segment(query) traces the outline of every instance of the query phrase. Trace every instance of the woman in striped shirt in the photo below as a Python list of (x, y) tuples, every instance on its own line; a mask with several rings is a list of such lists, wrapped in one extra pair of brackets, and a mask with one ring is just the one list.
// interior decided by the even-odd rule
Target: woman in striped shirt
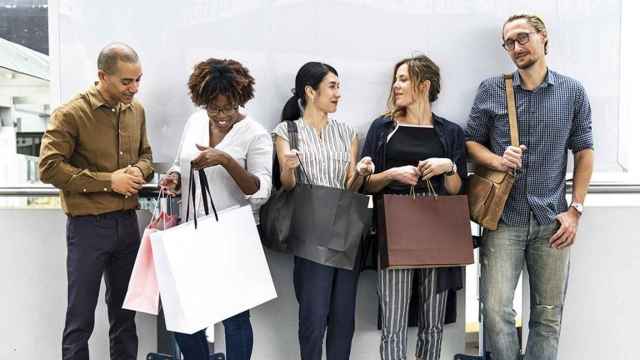
[[(282, 122), (273, 130), (280, 169), (280, 178), (283, 188), (287, 190), (293, 189), (297, 182), (349, 190), (358, 189), (362, 184), (363, 178), (373, 172), (372, 159), (363, 159), (357, 165), (358, 141), (355, 130), (349, 125), (329, 118), (328, 114), (336, 111), (340, 96), (340, 84), (337, 71), (330, 65), (317, 62), (309, 62), (302, 66), (296, 76), (294, 93), (282, 110)], [(296, 256), (294, 260), (294, 287), (299, 306), (299, 337), (301, 358), (305, 360), (321, 360), (323, 341), (326, 329), (326, 342), (327, 359), (340, 360), (349, 358), (355, 322), (355, 302), (359, 269), (347, 270), (324, 265)], [(298, 149), (290, 149), (286, 120), (294, 120), (298, 129)], [(301, 164), (309, 178), (296, 178), (296, 170)]]

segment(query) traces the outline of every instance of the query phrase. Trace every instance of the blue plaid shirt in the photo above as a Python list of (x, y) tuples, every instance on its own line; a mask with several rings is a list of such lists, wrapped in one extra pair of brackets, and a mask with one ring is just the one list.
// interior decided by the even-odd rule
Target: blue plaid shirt
[[(519, 171), (501, 218), (507, 224), (519, 226), (528, 226), (529, 213), (533, 212), (539, 224), (549, 224), (554, 222), (556, 215), (568, 209), (565, 194), (565, 181), (568, 153), (569, 148), (575, 153), (585, 149), (593, 148), (593, 142), (590, 104), (583, 86), (576, 80), (549, 70), (545, 80), (540, 86), (531, 91), (523, 89), (518, 71), (514, 72), (513, 82), (516, 101), (519, 141), (528, 147), (523, 156), (523, 168)], [(484, 80), (480, 85), (472, 108), (466, 130), (466, 140), (483, 144), (496, 154), (501, 155), (510, 144), (510, 136), (504, 80), (501, 75)]]

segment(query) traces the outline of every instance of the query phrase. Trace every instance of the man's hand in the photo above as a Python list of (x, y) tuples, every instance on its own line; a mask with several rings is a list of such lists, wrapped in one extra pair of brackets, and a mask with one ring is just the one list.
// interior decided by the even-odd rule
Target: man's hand
[(568, 211), (558, 214), (556, 219), (560, 224), (560, 228), (556, 232), (549, 240), (550, 246), (557, 249), (563, 249), (574, 244), (580, 216), (576, 210), (571, 207)]
[(144, 180), (144, 177), (141, 170), (138, 167), (134, 166), (127, 166), (129, 167), (125, 168), (125, 173), (126, 173), (133, 176), (139, 177), (139, 178)]
[(230, 158), (228, 154), (224, 152), (214, 148), (200, 145), (196, 144), (196, 146), (200, 152), (191, 162), (193, 168), (198, 170), (213, 166), (220, 165), (224, 166), (228, 162)]
[(522, 167), (522, 156), (523, 152), (527, 149), (525, 145), (520, 145), (519, 147), (515, 147), (511, 146), (507, 147), (503, 155), (500, 159), (498, 166), (498, 170), (507, 172), (519, 169)]
[(113, 191), (126, 196), (127, 197), (138, 193), (139, 190), (145, 182), (141, 177), (136, 176), (128, 174), (127, 171), (130, 168), (123, 168), (119, 169), (112, 173), (111, 178), (111, 187)]
[(450, 171), (453, 169), (453, 163), (450, 159), (446, 158), (430, 158), (425, 160), (420, 161), (417, 168), (419, 173), (423, 180), (429, 179), (432, 177), (437, 176)]

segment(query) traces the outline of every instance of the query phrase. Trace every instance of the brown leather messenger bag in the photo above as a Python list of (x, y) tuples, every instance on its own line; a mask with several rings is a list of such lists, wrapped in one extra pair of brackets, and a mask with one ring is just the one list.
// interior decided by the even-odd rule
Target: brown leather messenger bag
[[(495, 170), (482, 166), (478, 166), (475, 172), (470, 178), (468, 195), (470, 214), (471, 219), (485, 228), (491, 230), (495, 230), (503, 212), (505, 204), (515, 180), (515, 176), (514, 172), (504, 172)], [(519, 139), (517, 123), (517, 119), (512, 74), (504, 74), (504, 78), (506, 91), (508, 115), (511, 141), (511, 145), (515, 147), (519, 147)]]

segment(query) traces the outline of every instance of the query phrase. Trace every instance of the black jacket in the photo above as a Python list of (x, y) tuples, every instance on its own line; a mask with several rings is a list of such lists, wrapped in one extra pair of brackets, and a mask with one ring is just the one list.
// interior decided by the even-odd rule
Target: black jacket
[[(463, 129), (458, 125), (443, 118), (433, 114), (434, 129), (444, 148), (445, 157), (449, 158), (456, 164), (458, 173), (462, 180), (461, 194), (466, 193), (467, 175), (467, 166), (465, 142), (465, 135)], [(395, 123), (393, 119), (387, 116), (382, 116), (374, 120), (368, 131), (362, 151), (361, 157), (370, 156), (375, 165), (375, 173), (386, 171), (385, 156), (387, 137), (395, 127)], [(464, 281), (460, 267), (438, 268), (437, 279), (437, 292), (450, 290), (447, 308), (446, 323), (455, 322), (455, 307), (456, 301), (455, 290), (462, 289)], [(378, 250), (377, 241), (375, 235), (376, 225), (373, 224), (369, 246), (364, 255), (365, 261), (364, 267), (377, 269)], [(432, 178), (435, 188), (443, 195), (447, 195), (443, 182), (443, 176)], [(416, 308), (418, 291), (412, 291), (411, 308)], [(376, 205), (379, 196), (383, 193), (375, 193), (373, 198)], [(374, 206), (374, 223), (377, 216)], [(416, 319), (413, 315), (409, 319)], [(417, 290), (415, 283), (413, 289)]]

